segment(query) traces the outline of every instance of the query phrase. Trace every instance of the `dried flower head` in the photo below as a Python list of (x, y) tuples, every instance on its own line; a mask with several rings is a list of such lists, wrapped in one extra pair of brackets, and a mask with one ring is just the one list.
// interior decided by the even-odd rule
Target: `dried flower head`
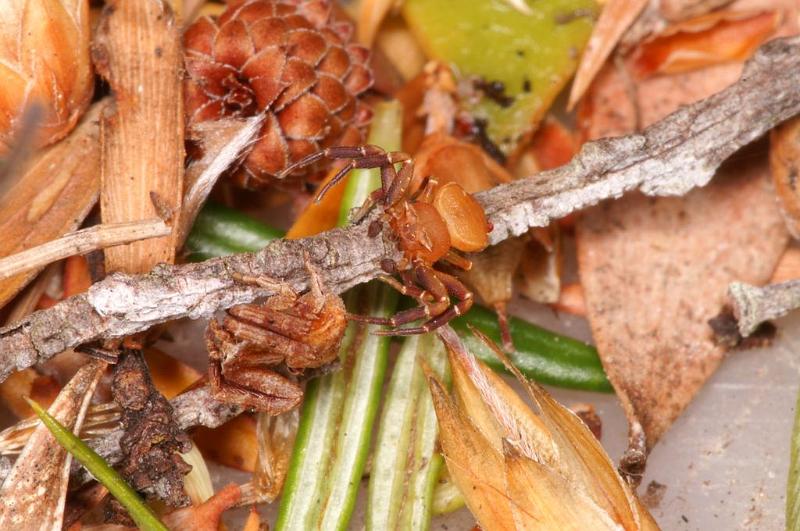
[[(217, 18), (202, 17), (188, 29), (184, 38), (186, 53), (185, 107), (189, 126), (195, 123), (227, 117), (245, 117), (264, 112), (266, 116), (260, 137), (233, 178), (243, 187), (257, 189), (273, 183), (276, 174), (305, 155), (333, 145), (360, 143), (371, 113), (358, 97), (372, 85), (372, 76), (367, 64), (369, 53), (367, 49), (351, 42), (352, 24), (333, 17), (331, 3), (326, 0), (248, 0), (230, 2), (228, 9)], [(315, 168), (307, 168), (293, 173), (294, 181), (307, 176)]]
[(0, 152), (7, 150), (18, 121), (29, 105), (37, 103), (43, 110), (41, 121), (38, 125), (37, 145), (45, 145), (64, 137), (74, 126), (90, 101), (93, 90), (93, 76), (89, 53), (90, 32), (87, 0), (0, 0), (0, 74)]

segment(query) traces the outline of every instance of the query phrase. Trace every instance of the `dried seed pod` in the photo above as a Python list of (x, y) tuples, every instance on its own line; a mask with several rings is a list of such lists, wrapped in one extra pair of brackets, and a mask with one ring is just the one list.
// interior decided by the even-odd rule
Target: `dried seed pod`
[[(246, 188), (259, 189), (275, 182), (274, 175), (304, 156), (333, 145), (359, 144), (372, 112), (358, 97), (372, 85), (372, 75), (368, 66), (369, 50), (351, 42), (352, 24), (333, 17), (330, 2), (326, 0), (249, 0), (229, 2), (229, 8), (217, 18), (204, 16), (193, 24), (184, 35), (187, 74), (184, 93), (188, 125), (228, 117), (244, 117), (263, 112), (266, 116), (258, 141), (233, 177), (236, 183)], [(317, 169), (312, 166), (294, 171), (291, 180), (295, 183)]]
[(90, 32), (88, 0), (1, 0), (0, 5), (0, 77), (0, 153), (8, 148), (18, 121), (29, 104), (40, 105), (43, 112), (37, 130), (36, 144), (42, 146), (63, 138), (75, 125), (89, 104), (93, 91), (93, 75), (89, 53)]

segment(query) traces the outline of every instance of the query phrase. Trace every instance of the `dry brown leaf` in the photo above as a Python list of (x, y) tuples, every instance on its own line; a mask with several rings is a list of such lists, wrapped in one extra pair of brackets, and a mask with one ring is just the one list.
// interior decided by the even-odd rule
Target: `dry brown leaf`
[[(99, 193), (99, 164), (100, 158), (98, 125), (97, 121), (103, 102), (98, 102), (87, 112), (79, 126), (65, 139), (44, 151), (33, 161), (19, 180), (0, 200), (0, 233), (4, 235), (0, 242), (0, 256), (7, 256), (46, 242), (78, 228), (93, 206)], [(0, 282), (0, 306), (4, 305), (34, 277), (38, 270), (31, 270)]]
[(779, 11), (754, 12), (748, 11), (724, 11), (712, 13), (688, 20), (669, 27), (655, 37), (640, 44), (634, 52), (630, 60), (632, 69), (636, 76), (643, 77), (659, 74), (674, 74), (732, 61), (742, 61), (749, 57), (761, 43), (773, 33), (780, 23), (781, 15)]
[[(580, 275), (585, 294), (590, 324), (605, 370), (622, 401), (630, 423), (629, 449), (621, 465), (633, 478), (642, 472), (646, 455), (719, 364), (724, 351), (712, 342), (707, 320), (718, 314), (725, 301), (728, 284), (735, 279), (759, 283), (768, 279), (786, 243), (786, 235), (769, 186), (765, 159), (749, 156), (728, 166), (707, 188), (696, 190), (681, 198), (647, 198), (636, 193), (589, 211), (577, 224), (577, 235)], [(638, 113), (646, 126), (682, 105), (721, 90), (739, 75), (740, 65), (728, 64), (674, 76), (662, 76), (637, 83), (637, 110), (629, 99), (626, 83), (617, 71), (607, 67), (596, 82), (587, 106), (589, 120), (583, 123), (589, 138), (615, 136), (632, 130)]]
[(609, 0), (604, 6), (581, 58), (570, 93), (567, 107), (571, 110), (584, 94), (597, 74), (603, 66), (624, 33), (637, 17), (650, 0)]
[(416, 39), (401, 16), (390, 16), (383, 24), (376, 38), (376, 45), (397, 70), (405, 81), (411, 80), (421, 72), (427, 60), (423, 51)]
[(259, 502), (272, 503), (280, 495), (289, 466), (295, 440), (299, 426), (300, 414), (298, 408), (276, 416), (271, 416), (260, 412), (257, 417), (258, 448), (259, 452), (253, 479), (258, 495)]
[(14, 129), (27, 106), (34, 103), (40, 105), (44, 112), (39, 127), (36, 144), (42, 146), (63, 138), (70, 132), (88, 106), (93, 93), (94, 81), (89, 54), (90, 33), (88, 0), (4, 0), (0, 5), (0, 82), (0, 152), (5, 151), (13, 140)]
[(794, 238), (800, 238), (800, 191), (798, 187), (797, 178), (800, 171), (800, 119), (796, 118), (784, 123), (773, 130), (770, 136), (770, 167), (779, 202), (787, 227)]
[(154, 385), (165, 398), (172, 399), (198, 381), (203, 375), (192, 367), (155, 348), (150, 347), (144, 350), (144, 356)]
[(550, 242), (546, 245), (536, 238), (532, 238), (524, 248), (524, 252), (518, 272), (516, 285), (520, 294), (534, 301), (542, 303), (556, 303), (559, 299), (561, 292), (562, 250), (559, 224), (554, 224), (549, 227), (531, 231), (532, 234), (546, 234)]
[(432, 374), (428, 374), (428, 381), (440, 429), (440, 442), (450, 476), (464, 496), (467, 506), (478, 521), (493, 530), (516, 530), (508, 499), (505, 494), (505, 480), (502, 475), (503, 464), (501, 456), (482, 434), (452, 401), (444, 387)]
[[(634, 494), (619, 475), (598, 441), (578, 417), (553, 399), (537, 384), (528, 382), (508, 361), (503, 352), (479, 332), (474, 332), (493, 349), (526, 388), (539, 409), (537, 414), (516, 394), (504, 380), (468, 353), (457, 335), (449, 327), (440, 329), (439, 334), (448, 349), (457, 402), (451, 401), (437, 380), (428, 375), (439, 420), (453, 425), (442, 424), (443, 452), (454, 481), (464, 495), (470, 508), (478, 504), (510, 506), (515, 529), (596, 529), (657, 529), (649, 514), (641, 511)], [(494, 520), (485, 520), (476, 514), (480, 524), (493, 529)], [(480, 458), (470, 455), (477, 451), (483, 452)], [(473, 490), (479, 487), (484, 489), (478, 494)], [(506, 488), (498, 493), (499, 484)]]
[[(71, 455), (61, 447), (47, 427), (40, 423), (28, 440), (14, 467), (0, 489), (0, 498), (4, 501), (0, 506), (0, 529), (45, 529), (61, 531), (71, 460)], [(64, 388), (48, 411), (55, 418), (73, 432), (79, 432), (96, 385), (107, 364), (99, 361), (92, 361), (84, 366)]]
[[(98, 72), (107, 79), (114, 94), (113, 102), (106, 109), (101, 123), (102, 173), (101, 213), (104, 224), (160, 217), (173, 226), (179, 220), (183, 190), (184, 142), (184, 126), (181, 72), (182, 62), (180, 31), (169, 5), (160, 0), (115, 0), (107, 3), (93, 46), (93, 58)], [(107, 271), (146, 272), (159, 262), (174, 262), (177, 230), (171, 236), (112, 248), (105, 252)]]

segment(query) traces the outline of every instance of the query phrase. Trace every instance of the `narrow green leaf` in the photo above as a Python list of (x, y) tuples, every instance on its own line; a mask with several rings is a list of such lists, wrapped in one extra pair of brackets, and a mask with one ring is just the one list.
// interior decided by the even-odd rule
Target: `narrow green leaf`
[(788, 477), (786, 503), (786, 529), (790, 531), (800, 531), (800, 394), (798, 394), (798, 400), (795, 409), (795, 416), (794, 425), (791, 438), (790, 455), (790, 465)]
[(82, 440), (67, 429), (37, 403), (30, 399), (26, 398), (27, 402), (43, 423), (50, 431), (62, 447), (67, 451), (89, 471), (128, 511), (131, 517), (140, 529), (147, 531), (167, 531), (168, 529), (156, 516), (149, 507), (142, 501), (138, 495), (101, 457), (85, 444)]

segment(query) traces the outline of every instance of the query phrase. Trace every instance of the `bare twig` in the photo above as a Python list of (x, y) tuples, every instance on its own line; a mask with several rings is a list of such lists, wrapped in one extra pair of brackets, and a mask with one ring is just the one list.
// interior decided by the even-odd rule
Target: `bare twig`
[[(489, 239), (494, 244), (608, 198), (617, 197), (634, 188), (651, 195), (677, 195), (707, 183), (723, 160), (776, 125), (800, 112), (800, 38), (776, 40), (763, 46), (746, 67), (740, 80), (724, 91), (676, 112), (639, 134), (587, 143), (575, 159), (563, 167), (477, 194), (494, 228)], [(268, 291), (236, 283), (237, 274), (252, 276), (264, 275), (284, 280), (296, 290), (306, 289), (307, 273), (302, 257), (306, 252), (335, 294), (383, 274), (380, 264), (383, 259), (400, 259), (399, 252), (385, 229), (380, 237), (368, 237), (368, 226), (382, 215), (375, 212), (360, 224), (300, 240), (278, 240), (255, 254), (240, 254), (196, 264), (158, 267), (146, 275), (115, 274), (96, 284), (86, 293), (69, 299), (0, 330), (0, 380), (11, 372), (44, 360), (65, 349), (102, 338), (119, 337), (143, 331), (156, 324), (183, 317), (202, 318), (229, 307), (272, 294)]]
[(23, 272), (38, 268), (73, 255), (83, 254), (96, 250), (141, 240), (168, 235), (171, 230), (160, 218), (140, 221), (96, 225), (86, 229), (80, 230), (38, 246), (4, 258), (0, 259), (0, 279), (4, 279)]
[(759, 287), (739, 282), (732, 283), (729, 287), (729, 295), (732, 302), (734, 315), (737, 320), (740, 333), (743, 337), (747, 337), (755, 331), (762, 322), (781, 317), (796, 309), (800, 308), (800, 280), (792, 280), (785, 282)]

